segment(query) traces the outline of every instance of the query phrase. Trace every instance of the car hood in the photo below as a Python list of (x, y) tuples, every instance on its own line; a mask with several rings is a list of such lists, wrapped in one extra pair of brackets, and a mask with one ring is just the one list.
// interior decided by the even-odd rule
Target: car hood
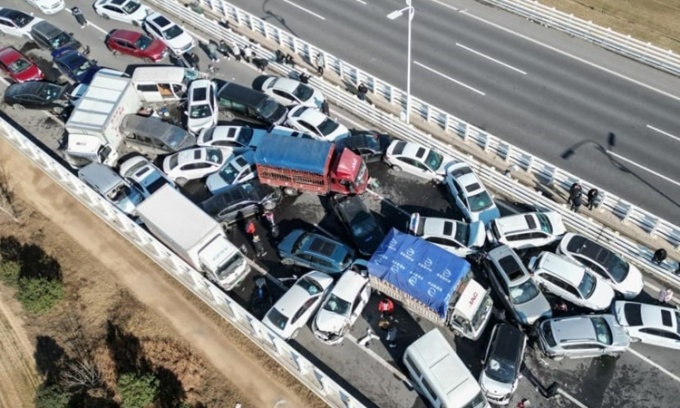
[(189, 47), (189, 45), (193, 44), (194, 39), (190, 35), (184, 32), (182, 34), (170, 40), (165, 40), (168, 45), (174, 49), (184, 50), (184, 49)]
[(585, 299), (588, 303), (588, 307), (594, 310), (604, 310), (610, 306), (615, 294), (611, 286), (603, 279), (597, 277), (597, 285), (594, 292), (589, 299)]
[(517, 305), (512, 305), (514, 306), (519, 318), (523, 324), (532, 325), (538, 320), (542, 318), (548, 318), (552, 317), (552, 310), (550, 305), (544, 294), (539, 292), (538, 296), (525, 303)]
[(622, 282), (618, 283), (611, 281), (610, 282), (615, 290), (621, 293), (624, 297), (628, 299), (633, 298), (640, 294), (644, 287), (643, 277), (640, 271), (635, 265), (629, 264), (629, 269), (628, 274)]
[(220, 176), (219, 171), (208, 176), (206, 180), (206, 186), (211, 193), (211, 194), (215, 195), (219, 194), (223, 190), (230, 185), (226, 183), (224, 179)]
[(487, 395), (498, 398), (502, 397), (511, 393), (514, 391), (515, 385), (514, 383), (505, 383), (497, 381), (488, 377), (484, 371), (482, 371), (479, 381), (480, 385), (483, 389)]
[(144, 5), (142, 4), (134, 13), (130, 14), (129, 13), (129, 18), (134, 21), (139, 21), (137, 22), (142, 23), (150, 13), (149, 9)]
[(39, 69), (37, 65), (33, 64), (26, 69), (14, 75), (18, 82), (23, 82), (37, 80), (44, 80), (44, 73)]
[(286, 254), (290, 254), (295, 243), (305, 232), (302, 230), (296, 230), (287, 235), (278, 245), (278, 251)]
[(202, 129), (210, 127), (216, 124), (217, 120), (216, 116), (208, 116), (204, 118), (187, 118), (187, 129), (191, 132), (195, 134), (201, 131)]
[(339, 333), (342, 329), (348, 322), (348, 319), (344, 316), (339, 315), (335, 313), (322, 309), (320, 309), (316, 316), (315, 320), (316, 328), (320, 331), (330, 333)]
[(166, 51), (167, 47), (163, 42), (157, 39), (153, 38), (151, 43), (144, 52), (146, 55), (153, 56), (157, 56), (159, 57)]
[(434, 172), (438, 175), (442, 177), (442, 179), (446, 176), (446, 172), (447, 168), (454, 164), (454, 160), (451, 156), (443, 155), (443, 159), (438, 169)]
[(469, 238), (467, 244), (468, 247), (481, 247), (484, 245), (486, 238), (486, 231), (484, 225), (484, 223), (480, 221), (476, 221), (469, 225)]
[(488, 226), (490, 222), (497, 218), (499, 218), (501, 214), (498, 208), (494, 203), (491, 207), (483, 211), (475, 213), (471, 213), (472, 222), (476, 221), (480, 221), (486, 226)]

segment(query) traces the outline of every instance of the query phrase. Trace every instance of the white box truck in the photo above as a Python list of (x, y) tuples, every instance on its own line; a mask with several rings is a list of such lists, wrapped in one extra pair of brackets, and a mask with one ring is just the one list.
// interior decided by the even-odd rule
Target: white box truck
[(182, 194), (169, 185), (165, 185), (143, 201), (137, 208), (137, 214), (151, 233), (184, 260), (199, 271), (205, 272), (210, 280), (217, 283), (226, 290), (231, 290), (244, 279), (250, 271), (250, 266), (244, 256), (237, 247), (228, 240), (222, 226)]

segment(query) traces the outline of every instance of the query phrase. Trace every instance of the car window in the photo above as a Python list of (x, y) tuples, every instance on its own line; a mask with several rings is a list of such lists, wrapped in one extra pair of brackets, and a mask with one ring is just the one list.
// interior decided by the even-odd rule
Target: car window
[(596, 278), (588, 273), (584, 273), (583, 279), (579, 285), (579, 290), (583, 295), (584, 298), (589, 298), (594, 292), (596, 288), (597, 282)]
[(640, 329), (641, 334), (642, 333), (649, 334), (655, 336), (663, 337), (662, 333), (660, 330), (649, 328), (644, 328)]
[(592, 318), (591, 321), (594, 327), (596, 335), (597, 341), (603, 344), (612, 345), (612, 333), (609, 325), (604, 318), (599, 317), (597, 318)]
[(295, 101), (295, 99), (293, 98), (285, 92), (276, 89), (272, 91), (274, 92), (273, 93), (280, 97), (284, 98), (290, 101)]
[(267, 314), (267, 319), (276, 327), (281, 330), (285, 329), (288, 321), (288, 318), (281, 313), (278, 309), (272, 308)]
[(415, 375), (416, 378), (420, 378), (422, 375), (420, 371), (417, 367), (413, 362), (410, 356), (407, 354), (405, 357), (406, 362), (407, 364), (411, 369)]
[(422, 383), (426, 391), (431, 397), (433, 401), (437, 401), (439, 399), (438, 398), (434, 391), (431, 387), (426, 378), (423, 377), (422, 379)]
[(454, 241), (439, 237), (427, 237), (426, 240), (433, 243), (446, 246), (451, 246), (457, 248), (461, 248), (461, 245)]

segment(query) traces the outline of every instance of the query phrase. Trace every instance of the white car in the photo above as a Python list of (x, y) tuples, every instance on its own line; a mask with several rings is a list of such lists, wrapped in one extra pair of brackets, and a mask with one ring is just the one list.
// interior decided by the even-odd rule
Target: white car
[(29, 40), (33, 38), (31, 32), (31, 30), (35, 25), (44, 20), (21, 11), (8, 8), (0, 8), (0, 31), (1, 33), (23, 38)]
[(397, 172), (403, 171), (423, 179), (440, 183), (444, 178), (446, 168), (450, 165), (453, 159), (416, 143), (396, 140), (389, 145), (383, 158), (384, 162)]
[(521, 249), (545, 246), (557, 241), (567, 232), (566, 228), (563, 223), (561, 215), (553, 211), (545, 211), (512, 215), (501, 217), (491, 221), (490, 227), (488, 233), (489, 243), (506, 245), (514, 249)]
[(175, 181), (178, 185), (182, 186), (190, 180), (200, 179), (210, 174), (217, 172), (232, 155), (233, 151), (229, 149), (222, 149), (202, 147), (198, 147), (180, 151), (166, 157), (163, 162), (163, 171), (167, 174), (169, 178)]
[(255, 162), (254, 158), (255, 154), (253, 150), (247, 150), (241, 154), (237, 155), (230, 160), (217, 172), (208, 176), (206, 182), (206, 186), (212, 195), (216, 195), (232, 185), (246, 182), (255, 178), (257, 174)]
[(179, 55), (189, 51), (196, 45), (195, 39), (188, 34), (184, 29), (161, 14), (154, 12), (146, 17), (144, 21), (144, 29), (152, 36), (159, 39), (165, 43), (169, 50), (175, 54)]
[(262, 75), (255, 78), (252, 84), (252, 88), (268, 95), (284, 106), (297, 105), (301, 105), (320, 110), (325, 99), (322, 93), (307, 85), (295, 80), (288, 78)]
[(205, 79), (195, 80), (190, 84), (187, 93), (187, 111), (185, 112), (187, 116), (187, 129), (194, 134), (216, 125), (218, 118), (218, 111), (215, 85), (211, 80)]
[(480, 221), (469, 224), (450, 219), (430, 217), (421, 217), (419, 213), (415, 213), (411, 215), (408, 228), (410, 233), (436, 245), (460, 257), (464, 257), (475, 252), (485, 244), (485, 227)]
[(289, 126), (302, 132), (308, 133), (318, 139), (332, 141), (337, 138), (349, 135), (349, 129), (330, 118), (318, 110), (305, 106), (297, 106), (290, 109), (287, 120)]
[(300, 329), (305, 326), (312, 315), (318, 308), (323, 299), (333, 284), (333, 278), (327, 274), (317, 271), (312, 271), (302, 276), (270, 309), (263, 318), (262, 323), (286, 341), (296, 337)]
[(486, 227), (494, 219), (500, 217), (500, 212), (491, 196), (482, 183), (466, 163), (457, 163), (452, 165), (446, 170), (445, 183), (450, 194), (456, 205), (468, 221), (472, 222), (477, 221), (482, 221)]
[(614, 303), (614, 312), (619, 323), (624, 329), (630, 338), (631, 342), (640, 342), (657, 346), (662, 347), (680, 350), (680, 311), (673, 307), (669, 307), (631, 302), (623, 301), (618, 301)]
[(64, 0), (26, 0), (28, 4), (32, 5), (34, 7), (39, 9), (42, 13), (47, 15), (54, 14), (64, 9), (65, 5)]
[(148, 197), (164, 185), (168, 184), (175, 188), (175, 183), (168, 179), (165, 174), (158, 169), (150, 160), (143, 156), (135, 156), (128, 159), (119, 166), (119, 174), (128, 180), (143, 193), (144, 197)]
[(568, 233), (562, 238), (556, 252), (588, 267), (594, 272), (604, 278), (612, 287), (616, 291), (622, 294), (625, 298), (630, 299), (635, 297), (641, 293), (644, 287), (643, 277), (639, 269), (625, 260), (622, 256), (618, 255), (600, 244), (580, 235), (572, 233)]
[(106, 19), (110, 19), (119, 21), (137, 26), (141, 26), (148, 15), (152, 14), (153, 11), (146, 6), (141, 4), (139, 0), (96, 0), (93, 6), (96, 13)]
[(541, 290), (549, 292), (576, 305), (595, 310), (603, 310), (609, 307), (614, 297), (614, 292), (607, 282), (583, 266), (565, 257), (547, 252), (542, 252), (540, 255), (531, 259), (528, 266), (532, 273), (532, 277)]
[(340, 278), (332, 290), (325, 299), (316, 315), (312, 325), (312, 329), (316, 337), (326, 344), (333, 345), (341, 343), (353, 324), (361, 314), (370, 297), (371, 291), (368, 278), (348, 269)]

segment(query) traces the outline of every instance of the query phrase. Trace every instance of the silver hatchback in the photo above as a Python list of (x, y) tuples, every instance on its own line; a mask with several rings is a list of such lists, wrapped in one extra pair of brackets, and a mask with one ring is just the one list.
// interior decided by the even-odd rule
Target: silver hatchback
[(618, 356), (628, 349), (630, 342), (629, 337), (613, 315), (605, 314), (601, 315), (587, 315), (571, 317), (549, 319), (542, 322), (538, 327), (537, 332), (541, 349), (546, 356), (556, 360), (561, 360), (565, 358), (593, 358), (605, 355), (612, 356)]

